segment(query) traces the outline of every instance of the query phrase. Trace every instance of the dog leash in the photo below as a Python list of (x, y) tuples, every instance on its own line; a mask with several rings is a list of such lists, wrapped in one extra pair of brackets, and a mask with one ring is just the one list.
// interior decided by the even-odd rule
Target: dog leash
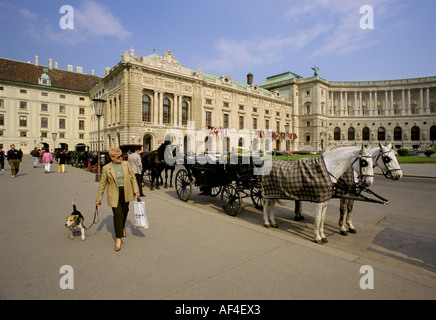
[(99, 219), (98, 208), (99, 207), (95, 206), (94, 218), (92, 224), (88, 227), (86, 227), (84, 226), (85, 229), (90, 229), (94, 224), (99, 223)]

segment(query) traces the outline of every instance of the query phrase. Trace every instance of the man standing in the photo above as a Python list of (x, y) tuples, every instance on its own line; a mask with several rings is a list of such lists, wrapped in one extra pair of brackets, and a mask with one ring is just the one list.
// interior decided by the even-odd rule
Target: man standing
[(20, 151), (15, 149), (15, 145), (13, 143), (10, 147), (12, 148), (7, 152), (7, 156), (11, 169), (11, 176), (12, 178), (16, 176), (19, 170), (21, 155)]
[(128, 157), (128, 161), (130, 164), (135, 174), (140, 193), (140, 196), (144, 196), (142, 189), (142, 183), (141, 179), (142, 175), (142, 160), (140, 154), (139, 156), (140, 150), (138, 149), (133, 153), (131, 153)]

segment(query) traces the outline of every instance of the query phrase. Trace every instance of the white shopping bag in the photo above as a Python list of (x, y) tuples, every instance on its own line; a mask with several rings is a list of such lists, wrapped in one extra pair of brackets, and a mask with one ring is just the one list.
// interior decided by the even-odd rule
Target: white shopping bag
[(136, 227), (140, 227), (147, 228), (149, 227), (148, 220), (146, 215), (145, 202), (139, 200), (141, 199), (137, 197), (137, 201), (133, 201), (134, 211), (134, 223)]

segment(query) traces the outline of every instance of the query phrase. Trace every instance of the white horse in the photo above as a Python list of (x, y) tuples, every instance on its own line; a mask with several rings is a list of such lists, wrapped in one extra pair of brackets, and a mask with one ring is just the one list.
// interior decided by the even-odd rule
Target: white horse
[[(336, 184), (338, 180), (351, 165), (355, 171), (359, 173), (360, 184), (364, 187), (369, 187), (373, 182), (373, 161), (370, 149), (364, 146), (360, 147), (348, 147), (341, 146), (337, 147), (334, 147), (323, 155), (326, 169), (333, 184)], [(328, 201), (316, 203), (314, 233), (316, 243), (321, 244), (328, 242), (323, 229)], [(264, 223), (265, 227), (277, 227), (274, 214), (274, 209), (275, 203), (279, 200), (273, 199), (269, 199), (263, 198), (264, 218)]]
[[(379, 147), (371, 149), (374, 166), (378, 166), (386, 178), (394, 180), (400, 180), (402, 177), (402, 170), (400, 166), (396, 157), (396, 153), (391, 144), (384, 146), (379, 142)], [(348, 233), (357, 233), (356, 229), (353, 225), (351, 219), (351, 215), (353, 208), (354, 200), (342, 198), (340, 200), (340, 212), (339, 223), (340, 231), (341, 235), (348, 235)]]

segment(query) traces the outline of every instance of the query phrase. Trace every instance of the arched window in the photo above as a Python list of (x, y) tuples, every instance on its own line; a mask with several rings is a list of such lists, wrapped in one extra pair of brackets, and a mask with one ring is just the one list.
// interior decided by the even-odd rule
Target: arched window
[(145, 94), (143, 94), (142, 97), (142, 121), (145, 122), (151, 122), (151, 100), (149, 96)]
[(171, 102), (168, 98), (164, 98), (163, 101), (163, 123), (166, 124), (170, 124), (171, 122)]
[(416, 141), (420, 140), (420, 131), (419, 127), (415, 126), (413, 128), (412, 126), (411, 133), (411, 140)]
[(351, 126), (348, 130), (348, 140), (355, 140), (355, 129), (352, 127)]
[(431, 127), (430, 130), (430, 140), (434, 140), (432, 141), (436, 140), (436, 127), (435, 125)]
[(378, 129), (377, 136), (378, 140), (386, 140), (386, 132), (384, 127), (379, 127)]
[(188, 104), (186, 101), (182, 101), (182, 125), (187, 125), (188, 119), (188, 113), (189, 109)]
[(370, 140), (370, 131), (368, 127), (366, 127), (362, 129), (362, 140)]
[(398, 126), (394, 128), (394, 140), (399, 141), (403, 140), (402, 139), (402, 131), (401, 127), (398, 127)]
[(341, 138), (340, 139), (341, 135), (341, 131), (339, 127), (335, 127), (334, 132), (334, 140), (340, 140)]

